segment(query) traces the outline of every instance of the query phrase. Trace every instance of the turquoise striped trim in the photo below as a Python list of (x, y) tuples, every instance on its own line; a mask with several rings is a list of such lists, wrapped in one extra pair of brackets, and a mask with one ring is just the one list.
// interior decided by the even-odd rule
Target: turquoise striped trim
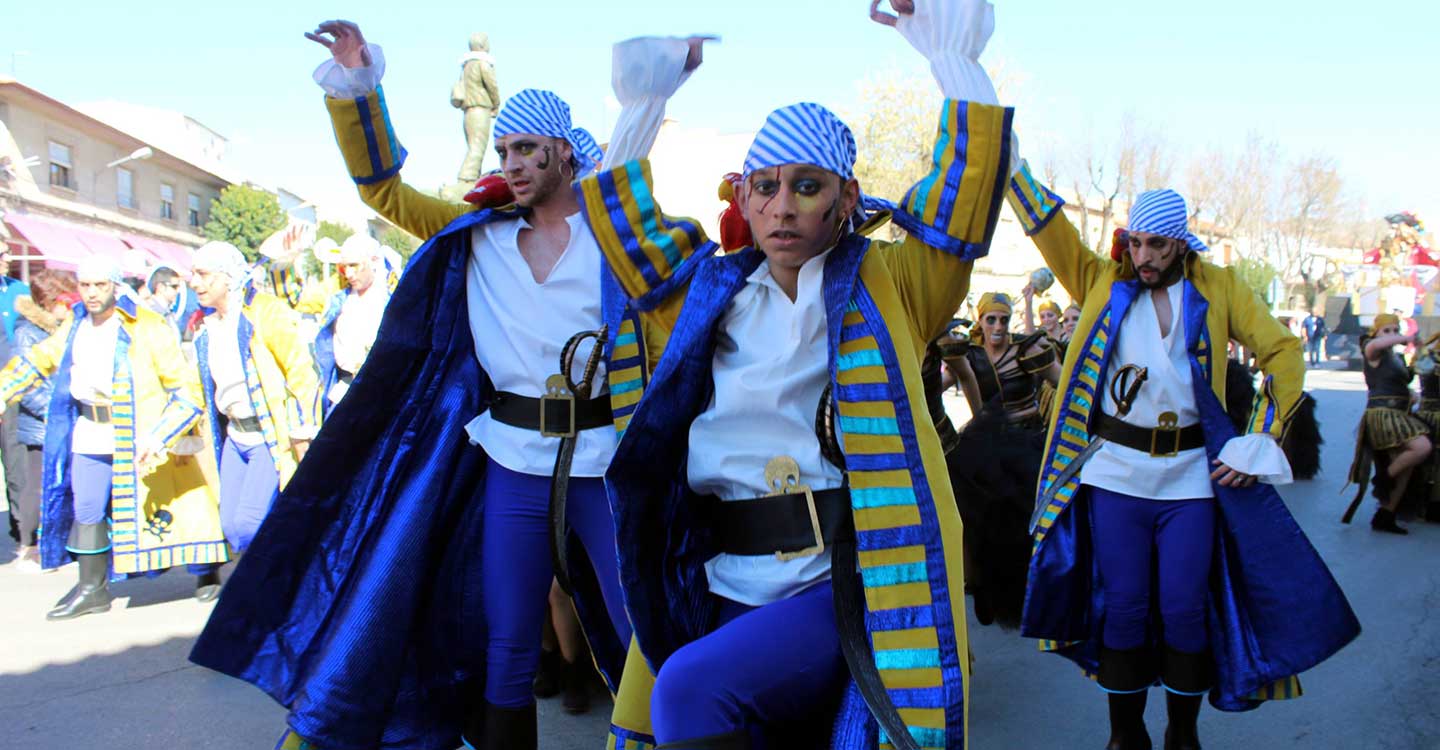
[(931, 668), (939, 668), (941, 664), (938, 649), (902, 649), (898, 650), (876, 650), (875, 657), (877, 668), (881, 670), (897, 670)]
[(889, 586), (924, 582), (928, 581), (927, 565), (923, 562), (910, 563), (878, 566), (869, 568), (860, 568), (865, 587)]
[(637, 335), (633, 332), (617, 335), (614, 344), (615, 347), (621, 347), (633, 344), (635, 344), (637, 340)]
[(838, 355), (838, 369), (843, 370), (849, 370), (863, 367), (880, 366), (884, 365), (880, 352), (875, 349), (865, 349), (846, 354)]
[(916, 505), (917, 499), (912, 487), (882, 487), (857, 489), (852, 487), (851, 492), (852, 507), (856, 509), (869, 509), (882, 507), (909, 506)]
[[(942, 748), (946, 746), (944, 730), (915, 727), (906, 727), (919, 746), (923, 748)], [(879, 744), (889, 744), (893, 746), (888, 735), (884, 730), (879, 729)]]
[[(665, 257), (671, 269), (677, 268), (681, 260), (679, 249), (675, 246), (674, 241), (658, 224), (658, 211), (649, 186), (643, 176), (639, 161), (632, 160), (625, 165), (630, 188), (640, 217), (645, 238), (655, 243)], [(643, 256), (643, 252), (637, 244), (636, 251)]]
[(850, 417), (841, 416), (839, 420), (842, 432), (860, 435), (891, 435), (896, 436), (900, 434), (898, 422), (895, 418)]
[(611, 381), (609, 385), (609, 390), (612, 395), (617, 395), (631, 392), (639, 390), (643, 387), (642, 379), (636, 378), (631, 380), (621, 381)]

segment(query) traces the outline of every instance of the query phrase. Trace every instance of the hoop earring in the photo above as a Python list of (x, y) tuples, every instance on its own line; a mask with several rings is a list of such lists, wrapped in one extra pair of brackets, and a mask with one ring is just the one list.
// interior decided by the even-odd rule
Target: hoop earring
[[(564, 178), (568, 181), (573, 181), (575, 170), (568, 160), (560, 165), (560, 170)], [(564, 172), (566, 167), (569, 167), (570, 174), (565, 176)]]

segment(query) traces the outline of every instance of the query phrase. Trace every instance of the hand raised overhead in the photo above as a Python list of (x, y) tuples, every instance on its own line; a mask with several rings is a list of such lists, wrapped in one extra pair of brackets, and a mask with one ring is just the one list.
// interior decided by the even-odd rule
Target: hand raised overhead
[[(895, 27), (899, 17), (878, 9), (883, 0), (872, 0), (870, 11), (870, 16), (872, 20), (891, 27)], [(890, 6), (896, 14), (905, 15), (915, 13), (915, 4), (913, 0), (888, 0)]]
[(305, 32), (305, 37), (326, 47), (338, 63), (347, 68), (369, 67), (372, 61), (366, 49), (366, 42), (357, 23), (341, 20), (328, 20), (318, 25), (314, 32)]
[(696, 35), (686, 39), (689, 50), (684, 68), (685, 72), (690, 72), (698, 68), (703, 63), (703, 44), (707, 41), (717, 41), (720, 37), (704, 35)]

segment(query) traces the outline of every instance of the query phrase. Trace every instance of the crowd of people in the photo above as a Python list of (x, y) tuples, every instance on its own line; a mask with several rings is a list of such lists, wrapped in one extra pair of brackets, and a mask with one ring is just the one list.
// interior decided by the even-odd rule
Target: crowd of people
[[(280, 264), (257, 269), (223, 242), (200, 247), (185, 290), (176, 271), (151, 273), (140, 305), (110, 264), (88, 260), (75, 275), (37, 274), (15, 339), (26, 343), (0, 374), (0, 393), (44, 426), (20, 421), (23, 458), (44, 464), (38, 516), (21, 514), (23, 553), (47, 568), (78, 559), (79, 583), (49, 616), (59, 620), (109, 609), (109, 577), (188, 566), (200, 600), (219, 598), (190, 658), (258, 686), (290, 711), (278, 748), (536, 748), (536, 696), (595, 668), (615, 698), (607, 748), (963, 748), (973, 681), (965, 607), (1075, 662), (1106, 695), (1112, 750), (1151, 748), (1143, 711), (1154, 685), (1167, 696), (1166, 749), (1197, 749), (1200, 703), (1235, 712), (1300, 694), (1298, 676), (1352, 641), (1360, 627), (1337, 583), (1273, 489), (1296, 474), (1282, 440), (1307, 407), (1301, 344), (1232, 271), (1209, 262), (1178, 192), (1143, 192), (1108, 257), (1088, 249), (1052, 193), (1020, 159), (1012, 118), (977, 60), (994, 29), (989, 3), (967, 0), (876, 0), (870, 17), (902, 35), (929, 62), (940, 92), (931, 171), (895, 203), (867, 195), (855, 175), (856, 139), (840, 117), (811, 102), (777, 108), (761, 125), (740, 172), (726, 177), (719, 243), (693, 221), (662, 213), (648, 160), (669, 100), (702, 64), (705, 39), (643, 37), (615, 45), (613, 84), (623, 110), (603, 152), (554, 92), (527, 88), (503, 101), (493, 126), (504, 190), (476, 190), (462, 205), (431, 197), (401, 181), (406, 158), (383, 95), (384, 55), (353, 23), (329, 20), (307, 35), (331, 54), (315, 72), (346, 167), (365, 203), (425, 243), (401, 275), (374, 240), (357, 236), (336, 249), (342, 280), (301, 284)], [(969, 322), (954, 319), (1007, 202), (1074, 305), (1040, 304), (1026, 287), (1022, 331), (1010, 294), (983, 293)], [(1229, 342), (1251, 351), (1263, 377), (1237, 415)], [(959, 386), (975, 417), (957, 430), (940, 399), (946, 387)], [(1415, 425), (1376, 417), (1387, 436), (1411, 440)], [(243, 554), (223, 588), (216, 567)]]

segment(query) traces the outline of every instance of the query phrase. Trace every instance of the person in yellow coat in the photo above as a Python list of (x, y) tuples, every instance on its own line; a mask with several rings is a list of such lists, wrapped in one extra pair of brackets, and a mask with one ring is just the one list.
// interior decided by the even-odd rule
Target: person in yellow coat
[[(215, 488), (207, 483), (197, 457), (174, 454), (174, 448), (201, 418), (199, 380), (182, 356), (177, 332), (164, 318), (141, 305), (125, 289), (116, 263), (96, 257), (84, 261), (77, 272), (82, 303), (74, 316), (53, 335), (10, 361), (0, 373), (0, 396), (9, 404), (48, 379), (54, 388), (46, 423), (42, 520), (39, 542), (42, 567), (57, 568), (74, 556), (78, 562), (79, 582), (46, 617), (59, 621), (110, 609), (112, 598), (107, 584), (111, 568), (117, 574), (145, 573), (180, 565), (205, 566), (228, 560), (217, 511)], [(203, 567), (196, 598), (211, 599), (218, 591), (211, 569)]]
[[(1293, 474), (1280, 442), (1299, 409), (1305, 371), (1299, 343), (1236, 273), (1202, 258), (1207, 246), (1189, 230), (1187, 202), (1174, 190), (1147, 190), (1130, 206), (1124, 245), (1107, 258), (1092, 252), (1063, 214), (1063, 201), (1022, 169), (1010, 185), (1009, 200), (1055, 276), (1082, 311), (1065, 360), (1051, 414), (1032, 529), (1035, 537), (1021, 631), (1096, 676), (1109, 704), (1112, 749), (1150, 748), (1144, 713), (1149, 689), (1158, 681), (1165, 689), (1167, 711), (1166, 748), (1199, 748), (1197, 720), (1204, 695), (1220, 710), (1246, 711), (1266, 700), (1299, 696), (1298, 674), (1328, 658), (1356, 636), (1360, 627), (1341, 589), (1271, 485), (1290, 483)], [(1233, 339), (1255, 353), (1265, 375), (1241, 435), (1226, 411), (1226, 344)]]
[(234, 552), (247, 550), (279, 490), (285, 486), (318, 429), (320, 409), (319, 379), (308, 345), (300, 334), (298, 314), (288, 304), (247, 284), (249, 272), (241, 252), (229, 243), (211, 241), (196, 251), (191, 281), (206, 317), (196, 340), (197, 358), (220, 479), (220, 507), (225, 536)]
[(708, 748), (815, 747), (855, 750), (964, 747), (970, 691), (960, 517), (952, 495), (940, 439), (926, 405), (920, 359), (966, 297), (973, 260), (987, 254), (1010, 164), (1012, 110), (1002, 107), (977, 58), (994, 25), (989, 4), (974, 0), (891, 1), (898, 18), (879, 13), (930, 60), (941, 90), (932, 169), (892, 212), (907, 237), (897, 243), (870, 239), (889, 205), (864, 196), (853, 171), (858, 150), (851, 129), (821, 105), (801, 102), (772, 112), (754, 139), (741, 176), (729, 182), (739, 215), (722, 222), (750, 233), (722, 255), (693, 221), (664, 215), (656, 203), (642, 121), (662, 116), (664, 100), (684, 76), (683, 55), (644, 54), (639, 39), (616, 47), (614, 85), (623, 107), (603, 170), (579, 183), (585, 217), (640, 317), (658, 363), (605, 476), (617, 532), (621, 581), (635, 639), (619, 690), (608, 747)]

